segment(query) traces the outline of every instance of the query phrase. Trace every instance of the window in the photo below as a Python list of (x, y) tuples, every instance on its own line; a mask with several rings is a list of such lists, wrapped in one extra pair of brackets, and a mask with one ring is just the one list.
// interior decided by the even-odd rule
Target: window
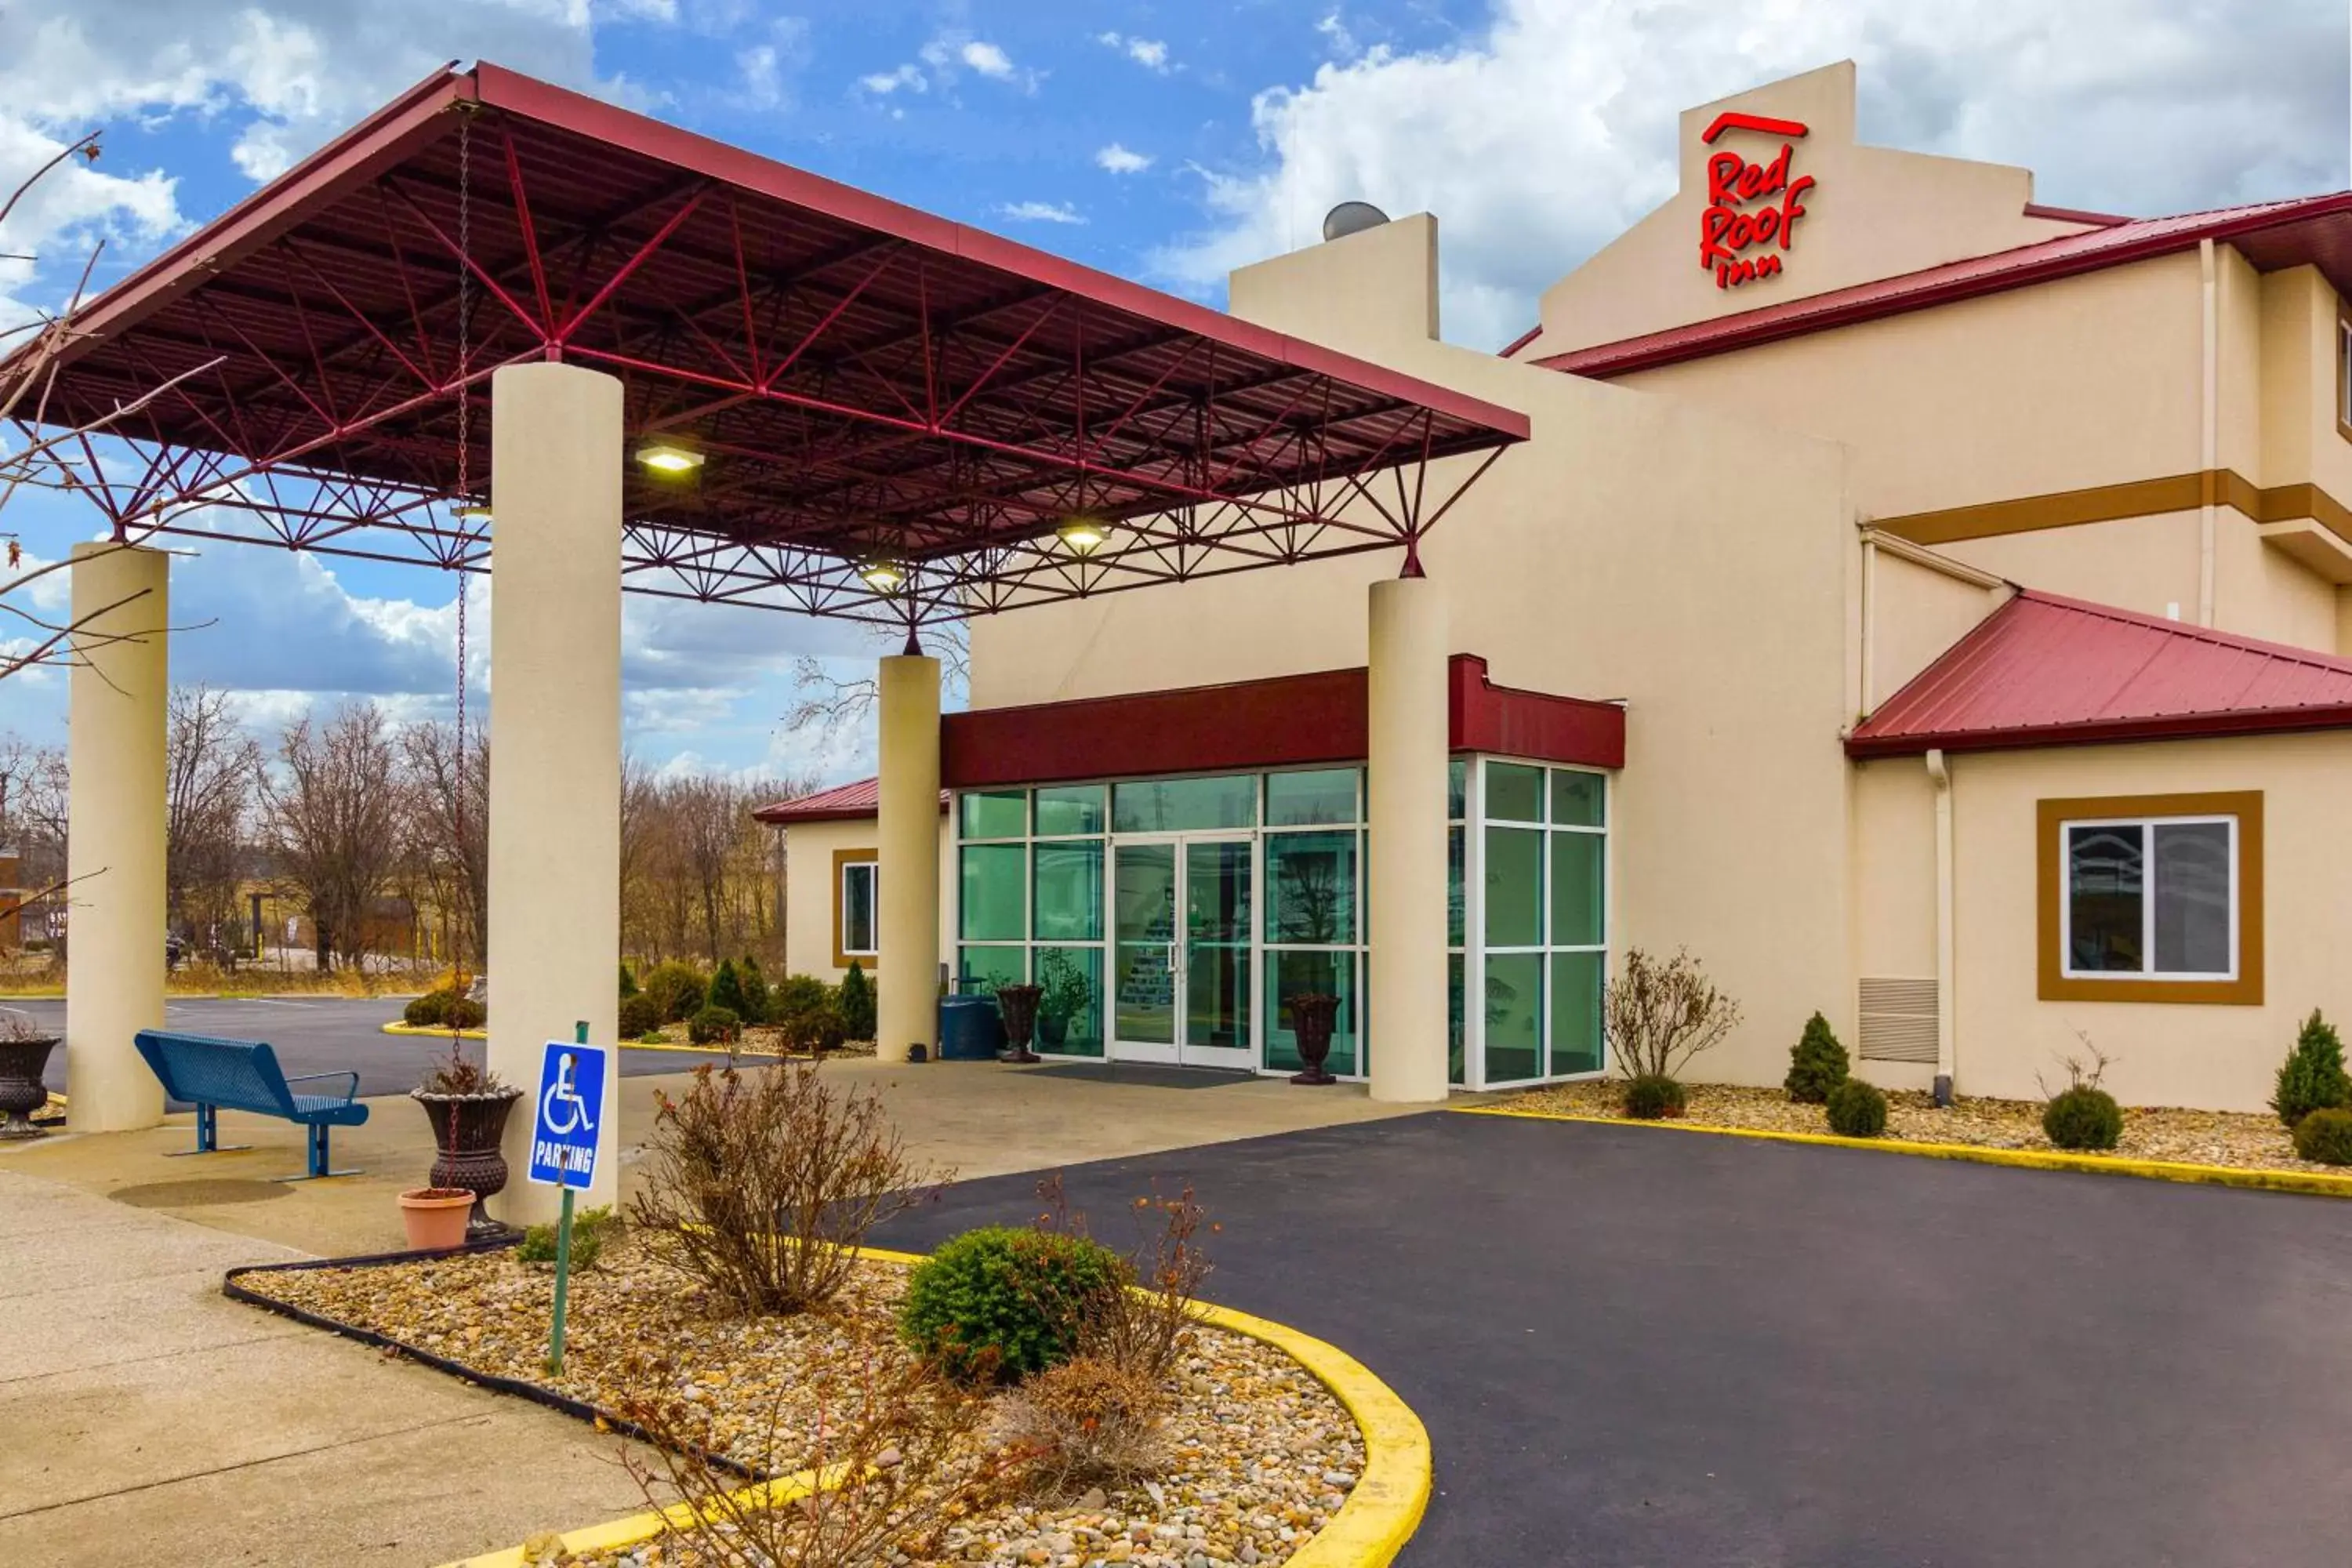
[(2337, 328), (2336, 422), (2339, 436), (2352, 441), (2352, 313), (2347, 313), (2346, 306), (2340, 300)]
[(1481, 1087), (1596, 1073), (1601, 1069), (1601, 993), (1606, 970), (1607, 779), (1601, 773), (1491, 760), (1484, 763), (1483, 826), (1475, 844), (1482, 959), (1480, 1037)]
[(2042, 994), (2044, 999), (2140, 1001), (2260, 1002), (2262, 795), (2247, 794), (2094, 798), (2041, 802)]
[(868, 968), (877, 952), (877, 866), (873, 849), (855, 849), (835, 852), (835, 965), (845, 968), (852, 959), (865, 961)]

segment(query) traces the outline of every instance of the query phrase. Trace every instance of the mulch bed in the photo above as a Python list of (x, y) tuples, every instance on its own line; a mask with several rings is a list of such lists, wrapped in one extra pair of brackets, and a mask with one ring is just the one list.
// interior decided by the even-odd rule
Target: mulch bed
[[(354, 1266), (243, 1273), (241, 1288), (341, 1324), (369, 1331), (483, 1374), (529, 1383), (607, 1412), (619, 1404), (634, 1352), (657, 1346), (674, 1367), (677, 1393), (711, 1414), (713, 1450), (751, 1469), (779, 1475), (808, 1467), (823, 1412), (809, 1385), (812, 1369), (851, 1374), (903, 1363), (893, 1320), (908, 1270), (881, 1261), (861, 1266), (832, 1310), (793, 1317), (729, 1318), (714, 1311), (698, 1286), (633, 1241), (622, 1240), (571, 1284), (565, 1373), (551, 1378), (543, 1369), (552, 1277), (502, 1250)], [(1128, 1563), (1149, 1568), (1208, 1568), (1282, 1563), (1338, 1510), (1364, 1466), (1362, 1437), (1343, 1405), (1305, 1369), (1269, 1344), (1204, 1326), (1168, 1381), (1167, 1467), (1150, 1481), (1068, 1500), (1026, 1499), (956, 1520), (930, 1545), (940, 1555), (894, 1559), (911, 1565), (954, 1563), (1052, 1568)], [(549, 1554), (548, 1563), (691, 1568), (697, 1554), (675, 1541), (583, 1559)]]
[[(2114, 1158), (2187, 1163), (2236, 1168), (2345, 1174), (2343, 1169), (2303, 1161), (2295, 1155), (2291, 1137), (2275, 1116), (2167, 1108), (2125, 1109), (2122, 1138)], [(1886, 1137), (1915, 1142), (2004, 1149), (2044, 1151), (2054, 1149), (2041, 1129), (2041, 1103), (1959, 1096), (1949, 1110), (1938, 1109), (1925, 1092), (1890, 1091)], [(1686, 1086), (1688, 1122), (1776, 1131), (1829, 1132), (1822, 1107), (1792, 1102), (1778, 1089), (1694, 1084)], [(1604, 1117), (1622, 1116), (1622, 1083), (1599, 1079), (1547, 1087), (1498, 1101), (1501, 1108)]]

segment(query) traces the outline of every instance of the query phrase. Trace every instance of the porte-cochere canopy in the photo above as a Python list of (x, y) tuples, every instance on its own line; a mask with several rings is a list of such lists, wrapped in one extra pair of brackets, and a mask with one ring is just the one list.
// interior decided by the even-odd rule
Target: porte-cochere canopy
[[(83, 314), (45, 407), (50, 424), (86, 424), (189, 371), (196, 372), (78, 448), (71, 472), (127, 539), (181, 533), (478, 570), (490, 552), (488, 379), (498, 366), (554, 357), (620, 378), (631, 452), (672, 446), (672, 473), (628, 462), (624, 571), (634, 590), (908, 624), (1366, 550), (1409, 546), (1528, 425), (1525, 416), (1240, 321), (484, 63), (433, 76), (96, 301)], [(1106, 526), (1091, 549), (1073, 519)]]

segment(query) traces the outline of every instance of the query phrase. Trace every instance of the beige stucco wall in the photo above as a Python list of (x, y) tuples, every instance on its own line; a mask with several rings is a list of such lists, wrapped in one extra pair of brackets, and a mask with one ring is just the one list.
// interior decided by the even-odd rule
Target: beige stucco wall
[[(2037, 1095), (2036, 1074), (2061, 1082), (2061, 1057), (2086, 1057), (2078, 1029), (2114, 1060), (2105, 1083), (2124, 1102), (2261, 1110), (2299, 1020), (2316, 1005), (2339, 1017), (2352, 1012), (2352, 969), (2342, 963), (2346, 887), (2352, 887), (2352, 837), (2342, 830), (2342, 802), (2352, 777), (2352, 733), (2318, 734), (1969, 754), (1951, 758), (1956, 835), (1956, 1067), (1962, 1092), (2029, 1099)], [(2038, 1001), (2035, 802), (2049, 797), (2252, 789), (2265, 794), (2265, 1001), (2259, 1007)], [(1932, 810), (1923, 795), (1906, 816), (1872, 775), (1901, 769), (1892, 761), (1864, 768), (1857, 796), (1888, 805), (1864, 853), (1866, 863), (1916, 866), (1916, 816)], [(1887, 893), (1874, 910), (1895, 910), (1899, 895)]]
[(2008, 591), (1968, 581), (1879, 549), (1866, 562), (1871, 598), (1864, 710), (1873, 710), (2008, 599)]
[[(1628, 760), (1616, 797), (1617, 944), (1690, 948), (1746, 1006), (1747, 1026), (1708, 1065), (1710, 1076), (1777, 1082), (1802, 1019), (1818, 1007), (1849, 1028), (1845, 766), (1838, 740), (1857, 690), (1860, 557), (1839, 448), (1779, 433), (1727, 411), (1570, 378), (1430, 341), (1426, 220), (1409, 220), (1243, 270), (1232, 279), (1234, 312), (1528, 412), (1535, 439), (1509, 452), (1429, 538), (1423, 558), (1447, 597), (1454, 651), (1484, 655), (1497, 683), (1629, 702)], [(971, 701), (981, 707), (1232, 680), (1364, 663), (1368, 584), (1398, 570), (1393, 552), (1156, 588), (977, 623), (972, 638)], [(1431, 494), (1444, 495), (1460, 465), (1432, 471)]]
[[(785, 945), (788, 971), (836, 983), (845, 971), (835, 963), (835, 851), (846, 849), (872, 850), (877, 843), (876, 820), (870, 816), (862, 819), (796, 823), (786, 828)], [(942, 815), (940, 830), (941, 883), (940, 939), (942, 954), (950, 952), (953, 889), (949, 874), (947, 818)], [(869, 959), (863, 963), (870, 980), (875, 966)]]

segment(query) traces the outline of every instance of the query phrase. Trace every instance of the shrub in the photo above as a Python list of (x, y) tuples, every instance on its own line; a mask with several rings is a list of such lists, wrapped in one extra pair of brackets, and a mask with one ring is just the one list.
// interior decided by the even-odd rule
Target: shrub
[(2043, 1108), (2042, 1127), (2051, 1142), (2060, 1149), (2082, 1151), (2111, 1151), (2118, 1145), (2122, 1130), (2122, 1113), (2115, 1099), (2105, 1091), (2088, 1084), (2077, 1084), (2053, 1096)]
[(793, 1053), (814, 1055), (840, 1048), (847, 1037), (837, 1007), (829, 1001), (814, 1008), (800, 1011), (790, 1016), (778, 1026), (784, 1048)]
[(1627, 1080), (1623, 1103), (1626, 1116), (1642, 1120), (1657, 1120), (1679, 1117), (1685, 1111), (1686, 1093), (1677, 1080), (1662, 1074), (1643, 1074)]
[(622, 1000), (626, 1000), (638, 994), (638, 985), (626, 962), (622, 961), (618, 969), (618, 997)]
[(806, 974), (791, 974), (772, 985), (769, 995), (770, 1020), (772, 1024), (788, 1027), (799, 1015), (827, 1005), (833, 1000), (833, 989), (824, 982)]
[(1637, 948), (1626, 951), (1622, 975), (1603, 987), (1604, 1030), (1622, 1072), (1630, 1079), (1673, 1077), (1696, 1055), (1718, 1044), (1740, 1018), (1738, 1004), (1704, 977), (1701, 965), (1684, 950), (1664, 962)]
[[(618, 1240), (623, 1221), (610, 1206), (599, 1205), (574, 1214), (569, 1267), (578, 1271), (594, 1268), (605, 1242)], [(552, 1264), (556, 1260), (559, 1237), (557, 1224), (548, 1223), (528, 1226), (514, 1253), (519, 1262)]]
[(993, 1226), (966, 1232), (941, 1246), (911, 1272), (899, 1316), (900, 1333), (917, 1352), (938, 1362), (950, 1376), (963, 1382), (1017, 1381), (1066, 1361), (1076, 1352), (1083, 1323), (1108, 1293), (1121, 1290), (1130, 1277), (1125, 1259), (1087, 1237), (1065, 1233)]
[(877, 1035), (875, 991), (860, 963), (853, 959), (838, 986), (837, 1003), (846, 1039), (872, 1041)]
[(770, 989), (756, 958), (747, 953), (738, 972), (744, 1005), (740, 1010), (746, 1024), (765, 1024), (770, 1022)]
[(740, 1036), (740, 1019), (733, 1009), (721, 1005), (709, 1005), (697, 1011), (688, 1022), (688, 1039), (694, 1045), (731, 1044)]
[(863, 1089), (838, 1095), (813, 1066), (784, 1063), (751, 1072), (702, 1066), (681, 1098), (656, 1091), (656, 1120), (644, 1148), (641, 1189), (629, 1208), (631, 1227), (673, 1265), (739, 1312), (798, 1313), (831, 1300), (849, 1276), (859, 1246), (873, 1226), (923, 1202), (930, 1173), (906, 1155), (876, 1096)]
[(2295, 1126), (2293, 1139), (2297, 1156), (2305, 1160), (2331, 1165), (2352, 1165), (2352, 1110), (2336, 1107), (2318, 1107), (2306, 1113)]
[(2279, 1069), (2271, 1105), (2285, 1126), (2294, 1130), (2314, 1110), (2352, 1108), (2352, 1079), (2346, 1070), (2342, 1043), (2336, 1031), (2316, 1008), (2302, 1026), (2294, 1046)]
[(1000, 1402), (994, 1436), (1021, 1458), (1031, 1484), (1049, 1495), (1065, 1496), (1097, 1483), (1118, 1487), (1164, 1468), (1169, 1454), (1163, 1429), (1166, 1397), (1158, 1381), (1112, 1362), (1081, 1354), (1031, 1376)]
[[(1156, 1386), (1171, 1373), (1198, 1324), (1197, 1293), (1213, 1268), (1202, 1242), (1204, 1232), (1215, 1230), (1188, 1184), (1175, 1199), (1155, 1194), (1137, 1199), (1131, 1207), (1139, 1232), (1137, 1245), (1126, 1257), (1129, 1289), (1107, 1292), (1093, 1301), (1080, 1324), (1078, 1355), (1120, 1368)], [(1058, 1173), (1039, 1183), (1039, 1194), (1047, 1207), (1039, 1227), (1084, 1236), (1084, 1219), (1067, 1207)]]
[(1826, 1104), (1832, 1090), (1848, 1079), (1850, 1068), (1848, 1055), (1822, 1014), (1816, 1012), (1807, 1022), (1799, 1040), (1791, 1050), (1791, 1064), (1783, 1084), (1793, 1102)]
[(738, 972), (731, 960), (721, 959), (718, 965), (705, 996), (705, 1005), (710, 1007), (723, 1007), (736, 1015), (740, 1020), (748, 1014)]
[(465, 996), (452, 996), (446, 1005), (441, 1023), (442, 1026), (462, 1029), (478, 1029), (485, 1026), (487, 1014), (485, 1005)]
[(1887, 1099), (1877, 1088), (1862, 1079), (1847, 1078), (1829, 1091), (1824, 1099), (1828, 1123), (1832, 1132), (1851, 1138), (1874, 1138), (1885, 1132), (1888, 1113)]
[(674, 961), (657, 965), (642, 981), (642, 993), (653, 1002), (663, 1024), (685, 1020), (701, 1008), (705, 1000), (705, 983), (699, 972), (688, 963)]
[(445, 1024), (449, 1005), (455, 997), (455, 993), (446, 987), (430, 991), (410, 1001), (404, 1009), (403, 1022), (411, 1027), (436, 1027)]
[(617, 1016), (617, 1031), (623, 1040), (636, 1040), (658, 1029), (662, 1023), (658, 1009), (650, 998), (641, 994), (625, 996), (619, 1005)]

